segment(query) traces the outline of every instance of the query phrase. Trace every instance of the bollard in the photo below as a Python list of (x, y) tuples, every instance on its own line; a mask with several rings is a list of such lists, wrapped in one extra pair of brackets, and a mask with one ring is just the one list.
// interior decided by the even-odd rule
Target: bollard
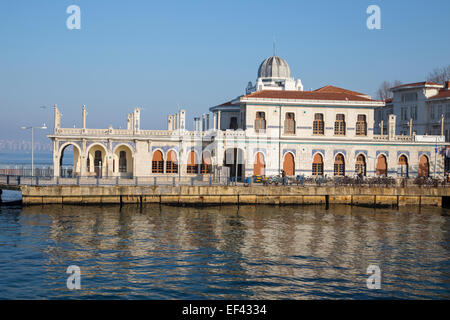
[(154, 177), (154, 185), (156, 185), (157, 179), (157, 177)]
[(137, 187), (138, 183), (138, 178), (136, 175), (135, 180), (135, 184)]
[(39, 178), (40, 177), (36, 176), (36, 186), (40, 185), (39, 184)]
[(176, 179), (174, 176), (172, 179), (173, 180), (172, 183), (174, 187), (176, 184)]
[(194, 179), (192, 176), (191, 181), (191, 186), (194, 186)]
[(213, 178), (209, 177), (209, 186), (212, 186), (212, 179)]
[(116, 185), (119, 185), (119, 178), (117, 175), (116, 180)]
[(9, 185), (10, 177), (8, 174), (6, 178), (7, 178), (7, 180), (6, 184)]
[(17, 179), (17, 184), (20, 185), (21, 176), (18, 176)]
[(97, 186), (99, 186), (99, 181), (100, 183), (99, 179), (100, 180), (98, 176), (97, 177), (97, 181), (96, 182)]
[(77, 176), (77, 184), (79, 187), (80, 183), (80, 178), (81, 177)]

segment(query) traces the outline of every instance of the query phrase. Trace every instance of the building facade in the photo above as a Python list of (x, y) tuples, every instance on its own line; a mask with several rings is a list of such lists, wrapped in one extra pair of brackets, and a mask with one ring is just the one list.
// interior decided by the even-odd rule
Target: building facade
[(288, 176), (302, 175), (309, 176), (353, 176), (359, 174), (366, 176), (389, 176), (400, 177), (433, 176), (442, 177), (444, 173), (444, 156), (435, 152), (446, 145), (438, 131), (436, 135), (398, 134), (400, 126), (396, 114), (387, 114), (386, 129), (382, 132), (375, 132), (376, 116), (375, 110), (386, 110), (393, 107), (384, 102), (371, 99), (368, 95), (328, 85), (316, 90), (304, 91), (301, 79), (292, 79), (288, 63), (284, 59), (274, 56), (263, 61), (259, 68), (256, 84), (249, 83), (245, 94), (222, 104), (210, 108), (210, 112), (194, 119), (194, 130), (186, 130), (186, 111), (181, 109), (176, 115), (168, 115), (168, 130), (141, 130), (140, 125), (140, 110), (136, 109), (128, 115), (127, 129), (86, 129), (86, 112), (83, 106), (83, 128), (61, 128), (61, 114), (55, 105), (54, 133), (48, 136), (53, 142), (54, 175), (61, 176), (64, 152), (69, 145), (73, 147), (73, 163), (71, 174), (75, 176), (130, 177), (195, 177), (202, 179), (221, 172), (238, 180), (255, 175), (275, 175), (284, 170)]
[(450, 91), (449, 89), (450, 81), (447, 81), (444, 85), (428, 81), (415, 83), (405, 84), (390, 88), (393, 94), (393, 98), (387, 100), (385, 106), (376, 108), (375, 112), (376, 132), (381, 134), (381, 123), (383, 123), (383, 129), (385, 133), (387, 129), (387, 121), (389, 114), (395, 114), (397, 118), (396, 130), (399, 134), (408, 135), (414, 133), (418, 135), (440, 135), (445, 136), (446, 142), (450, 141), (450, 122), (444, 119), (450, 119)]

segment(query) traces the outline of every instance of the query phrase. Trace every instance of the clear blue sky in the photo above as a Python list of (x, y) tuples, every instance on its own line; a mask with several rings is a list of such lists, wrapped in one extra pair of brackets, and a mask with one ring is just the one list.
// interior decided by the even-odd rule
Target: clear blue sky
[[(330, 84), (374, 95), (381, 81), (398, 79), (404, 82), (422, 81), (432, 69), (450, 64), (450, 1), (363, 1), (249, 1), (245, 0), (233, 1), (159, 1), (43, 0), (35, 1), (0, 1), (0, 139), (13, 139), (29, 136), (19, 129), (19, 125), (35, 125), (44, 122), (53, 127), (51, 106), (56, 103), (63, 114), (62, 125), (70, 127), (81, 124), (81, 105), (86, 104), (88, 111), (88, 127), (125, 126), (126, 116), (136, 106), (142, 106), (142, 126), (146, 129), (160, 129), (166, 127), (167, 114), (176, 112), (179, 105), (187, 110), (188, 126), (192, 126), (192, 118), (206, 111), (211, 107), (243, 93), (248, 81), (254, 82), (259, 64), (272, 53), (272, 41), (276, 38), (277, 54), (288, 61), (293, 76), (301, 78), (306, 89), (315, 88)], [(367, 30), (366, 25), (366, 8), (372, 4), (380, 5), (382, 30)], [(71, 3), (81, 7), (81, 30), (67, 30), (66, 25), (66, 9)]]

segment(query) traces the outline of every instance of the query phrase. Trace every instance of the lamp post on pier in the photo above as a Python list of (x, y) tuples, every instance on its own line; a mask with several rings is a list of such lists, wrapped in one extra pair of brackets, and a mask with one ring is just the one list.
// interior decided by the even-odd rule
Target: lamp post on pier
[(34, 129), (41, 129), (46, 130), (47, 128), (48, 127), (44, 124), (43, 126), (32, 126), (26, 127), (28, 126), (22, 126), (21, 128), (22, 130), (26, 130), (31, 129), (32, 135), (32, 145), (31, 149), (32, 153), (31, 174), (32, 178), (34, 175)]

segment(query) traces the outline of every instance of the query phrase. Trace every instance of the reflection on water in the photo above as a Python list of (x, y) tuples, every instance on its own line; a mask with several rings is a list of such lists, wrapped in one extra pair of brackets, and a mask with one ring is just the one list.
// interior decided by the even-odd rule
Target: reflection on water
[[(140, 298), (163, 299), (302, 299), (341, 298), (450, 298), (450, 285), (449, 242), (450, 218), (446, 209), (431, 208), (390, 210), (337, 206), (326, 210), (321, 206), (282, 207), (268, 206), (186, 208), (157, 206), (98, 207), (54, 206), (0, 209), (0, 298)], [(82, 271), (81, 290), (71, 291), (66, 288), (66, 268), (70, 265), (78, 265)], [(366, 268), (372, 264), (380, 266), (382, 273), (382, 290), (368, 290)]]

